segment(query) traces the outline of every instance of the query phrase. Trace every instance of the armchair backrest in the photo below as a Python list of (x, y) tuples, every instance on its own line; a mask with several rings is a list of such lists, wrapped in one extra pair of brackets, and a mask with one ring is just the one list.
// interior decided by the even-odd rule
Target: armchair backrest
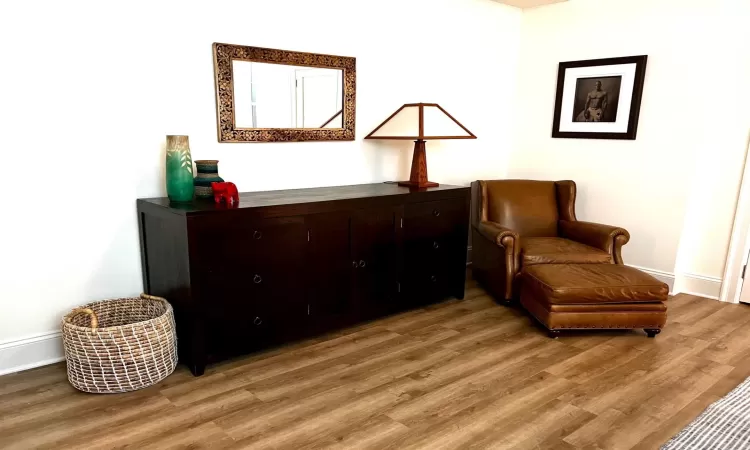
[(496, 180), (483, 180), (478, 182), (473, 201), (477, 203), (478, 211), (478, 220), (490, 220), (517, 232), (522, 236), (537, 237), (551, 237), (558, 236), (558, 220), (575, 220), (575, 203), (576, 187), (573, 181)]

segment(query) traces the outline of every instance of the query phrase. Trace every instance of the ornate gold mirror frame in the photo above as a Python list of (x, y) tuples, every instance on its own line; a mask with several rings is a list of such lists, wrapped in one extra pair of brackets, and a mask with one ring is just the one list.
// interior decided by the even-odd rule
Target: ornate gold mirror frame
[[(275, 142), (308, 141), (355, 140), (355, 100), (356, 78), (356, 58), (280, 50), (219, 43), (213, 43), (216, 93), (218, 138), (219, 142)], [(235, 126), (234, 91), (232, 61), (235, 60), (343, 70), (343, 113), (342, 128), (239, 128)]]

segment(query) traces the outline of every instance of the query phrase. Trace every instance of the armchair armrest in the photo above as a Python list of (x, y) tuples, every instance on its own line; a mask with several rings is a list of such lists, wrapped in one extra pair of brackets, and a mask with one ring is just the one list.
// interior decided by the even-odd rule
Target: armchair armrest
[(493, 242), (500, 246), (514, 248), (519, 240), (519, 237), (517, 233), (494, 222), (486, 221), (481, 221), (476, 227), (480, 234), (492, 242)]
[(516, 275), (519, 269), (520, 238), (517, 232), (501, 226), (497, 223), (488, 221), (482, 221), (474, 227), (475, 231), (474, 238), (475, 272), (479, 274), (485, 273), (490, 278), (485, 280), (490, 286), (497, 285), (496, 295), (501, 296), (507, 301), (513, 298), (513, 288)]
[(560, 234), (564, 237), (602, 250), (612, 254), (615, 264), (623, 264), (623, 260), (621, 254), (621, 248), (630, 240), (630, 234), (623, 228), (589, 222), (559, 220)]

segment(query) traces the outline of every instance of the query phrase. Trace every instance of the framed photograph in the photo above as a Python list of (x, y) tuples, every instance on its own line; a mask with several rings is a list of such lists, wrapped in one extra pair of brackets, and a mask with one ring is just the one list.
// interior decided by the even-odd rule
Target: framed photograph
[(560, 63), (559, 67), (552, 138), (611, 139), (636, 139), (637, 130), (647, 62), (647, 55), (638, 56), (567, 62)]

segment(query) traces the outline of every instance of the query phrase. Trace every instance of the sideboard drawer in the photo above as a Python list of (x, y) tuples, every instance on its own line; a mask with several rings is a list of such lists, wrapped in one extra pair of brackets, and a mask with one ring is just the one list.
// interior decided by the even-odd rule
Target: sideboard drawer
[(413, 272), (405, 282), (405, 295), (404, 299), (411, 307), (418, 306), (445, 298), (451, 295), (451, 289), (455, 276), (446, 266), (441, 267), (432, 265), (434, 266), (423, 267)]
[[(260, 348), (277, 341), (285, 336), (294, 334), (303, 326), (308, 313), (306, 298), (296, 270), (288, 271), (274, 270), (271, 266), (264, 268), (254, 268), (218, 276), (213, 275), (206, 277), (197, 285), (203, 302), (204, 315), (212, 333), (223, 336), (221, 340), (228, 341), (227, 336), (234, 335), (231, 340), (234, 344), (232, 351)], [(209, 343), (209, 350), (213, 352), (221, 350)]]
[(307, 242), (307, 230), (303, 217), (284, 217), (264, 220), (248, 220), (241, 218), (228, 222), (223, 222), (220, 227), (208, 220), (202, 220), (196, 228), (195, 239), (195, 264), (209, 273), (221, 273), (234, 274), (239, 271), (245, 274), (249, 271), (255, 271), (271, 266), (283, 270), (285, 264), (291, 270), (295, 264), (303, 259)]
[(429, 238), (437, 237), (451, 233), (461, 228), (462, 221), (468, 222), (468, 213), (466, 210), (465, 201), (461, 199), (451, 199), (436, 201), (415, 203), (406, 205), (404, 216), (404, 226), (407, 239)]

